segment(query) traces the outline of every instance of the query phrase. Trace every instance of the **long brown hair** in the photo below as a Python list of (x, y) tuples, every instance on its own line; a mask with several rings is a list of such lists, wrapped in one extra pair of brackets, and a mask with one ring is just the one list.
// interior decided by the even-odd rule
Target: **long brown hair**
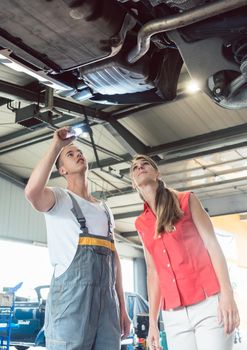
[[(166, 187), (165, 183), (160, 179), (158, 179), (158, 185), (155, 198), (155, 212), (157, 220), (156, 221), (156, 226), (155, 237), (156, 237), (165, 232), (170, 232), (174, 230), (174, 226), (177, 221), (183, 216), (183, 211), (181, 210), (178, 198), (176, 191), (170, 188)], [(158, 171), (158, 164), (149, 157), (145, 155), (137, 155), (133, 158), (130, 171), (132, 178), (133, 167), (134, 163), (138, 160), (144, 160), (148, 162), (154, 169)], [(140, 195), (143, 201), (145, 199)]]

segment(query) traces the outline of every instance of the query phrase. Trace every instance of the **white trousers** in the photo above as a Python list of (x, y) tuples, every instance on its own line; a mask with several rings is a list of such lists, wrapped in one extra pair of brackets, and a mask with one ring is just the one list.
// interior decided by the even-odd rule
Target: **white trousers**
[(162, 312), (169, 350), (231, 350), (233, 347), (233, 333), (229, 335), (226, 335), (222, 324), (219, 324), (217, 317), (218, 301), (218, 295), (214, 295), (197, 304), (172, 310)]

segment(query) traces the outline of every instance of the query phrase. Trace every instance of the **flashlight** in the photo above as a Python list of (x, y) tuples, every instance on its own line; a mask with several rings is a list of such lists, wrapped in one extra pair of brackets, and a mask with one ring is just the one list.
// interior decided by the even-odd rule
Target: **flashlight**
[(82, 134), (83, 132), (82, 128), (80, 127), (73, 127), (72, 129), (74, 133), (74, 134), (76, 137)]
[(86, 130), (84, 130), (84, 127), (71, 127), (67, 133), (67, 138), (74, 136), (76, 137), (81, 136), (85, 138), (89, 136), (89, 132)]

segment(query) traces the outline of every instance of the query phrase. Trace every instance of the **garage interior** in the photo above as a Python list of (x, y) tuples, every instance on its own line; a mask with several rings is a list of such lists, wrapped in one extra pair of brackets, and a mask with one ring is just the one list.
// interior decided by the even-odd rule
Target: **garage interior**
[[(61, 97), (53, 89), (41, 84), (33, 77), (0, 64), (0, 222), (1, 226), (0, 243), (7, 241), (20, 243), (20, 250), (24, 245), (46, 247), (46, 231), (43, 215), (34, 211), (24, 197), (24, 189), (31, 172), (50, 144), (54, 131), (63, 126), (84, 127), (85, 135), (78, 136), (75, 143), (83, 152), (89, 163), (89, 182), (91, 193), (100, 200), (105, 200), (113, 212), (115, 221), (115, 237), (120, 257), (132, 262), (133, 274), (133, 289), (125, 292), (137, 292), (146, 299), (147, 295), (145, 280), (146, 274), (142, 246), (134, 225), (135, 219), (143, 211), (143, 203), (138, 194), (133, 190), (129, 172), (131, 159), (136, 154), (145, 154), (153, 157), (159, 165), (162, 178), (168, 186), (180, 191), (193, 191), (201, 201), (211, 218), (217, 235), (226, 256), (240, 313), (242, 342), (234, 345), (235, 349), (244, 349), (247, 343), (247, 305), (246, 301), (247, 279), (247, 257), (246, 253), (247, 239), (247, 109), (225, 109), (213, 103), (211, 99), (199, 90), (192, 92), (187, 88), (191, 80), (184, 65), (179, 78), (177, 97), (172, 101), (165, 102), (121, 105), (98, 104), (89, 100), (77, 101), (69, 97)], [(48, 186), (53, 187), (66, 187), (65, 181), (54, 167)], [(15, 260), (12, 256), (5, 269)], [(20, 280), (22, 271), (19, 271)]]
[[(90, 138), (78, 137), (76, 142), (89, 161), (89, 181), (91, 190), (94, 196), (107, 201), (113, 212), (116, 225), (116, 239), (121, 256), (137, 260), (142, 258), (141, 244), (134, 226), (135, 219), (142, 210), (143, 204), (137, 193), (133, 191), (129, 174), (130, 161), (133, 155), (140, 153), (154, 156), (160, 166), (161, 171), (167, 185), (181, 191), (191, 190), (199, 197), (212, 219), (216, 229), (221, 229), (234, 235), (237, 243), (238, 253), (234, 263), (241, 268), (245, 281), (247, 264), (245, 251), (247, 222), (246, 218), (247, 206), (246, 196), (247, 188), (247, 169), (246, 165), (247, 149), (246, 131), (247, 125), (247, 110), (225, 110), (214, 104), (202, 92), (188, 93), (184, 90), (176, 101), (157, 105), (131, 106), (126, 107), (112, 106), (100, 106), (88, 103), (81, 104), (54, 96), (51, 108), (62, 114), (52, 120), (52, 127), (42, 118), (42, 112), (37, 118), (34, 112), (34, 106), (39, 101), (45, 100), (45, 95), (51, 92), (45, 88), (40, 97), (31, 86), (36, 82), (22, 73), (17, 73), (1, 65), (1, 80), (0, 84), (1, 96), (1, 144), (0, 148), (1, 200), (1, 239), (5, 239), (42, 245), (46, 244), (46, 235), (42, 214), (32, 213), (29, 204), (25, 202), (23, 189), (34, 166), (47, 149), (55, 128), (67, 125), (78, 126), (86, 117), (93, 135), (93, 146)], [(30, 123), (39, 122), (38, 126), (26, 127), (16, 120), (23, 113), (30, 111)], [(240, 310), (243, 329), (247, 329), (247, 307), (244, 299), (240, 294), (241, 303)], [(65, 182), (54, 169), (49, 186), (65, 186)], [(145, 293), (142, 285), (139, 292)], [(46, 105), (40, 103), (41, 109)], [(14, 214), (15, 220), (10, 219)]]

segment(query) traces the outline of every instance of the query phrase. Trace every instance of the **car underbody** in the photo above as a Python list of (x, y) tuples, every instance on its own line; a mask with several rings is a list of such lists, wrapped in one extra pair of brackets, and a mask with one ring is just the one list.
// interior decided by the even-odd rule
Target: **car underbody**
[(243, 108), (247, 106), (247, 2), (243, 0), (216, 1), (212, 0), (144, 0), (135, 1), (121, 0), (46, 0), (2, 0), (0, 5), (1, 15), (0, 44), (0, 62), (14, 69), (25, 72), (38, 79), (41, 84), (52, 87), (59, 95), (81, 101), (88, 99), (97, 103), (112, 104), (129, 104), (162, 102), (175, 99), (178, 91), (177, 85), (183, 63), (192, 79), (198, 81), (201, 89), (215, 102), (223, 107), (233, 109)]

